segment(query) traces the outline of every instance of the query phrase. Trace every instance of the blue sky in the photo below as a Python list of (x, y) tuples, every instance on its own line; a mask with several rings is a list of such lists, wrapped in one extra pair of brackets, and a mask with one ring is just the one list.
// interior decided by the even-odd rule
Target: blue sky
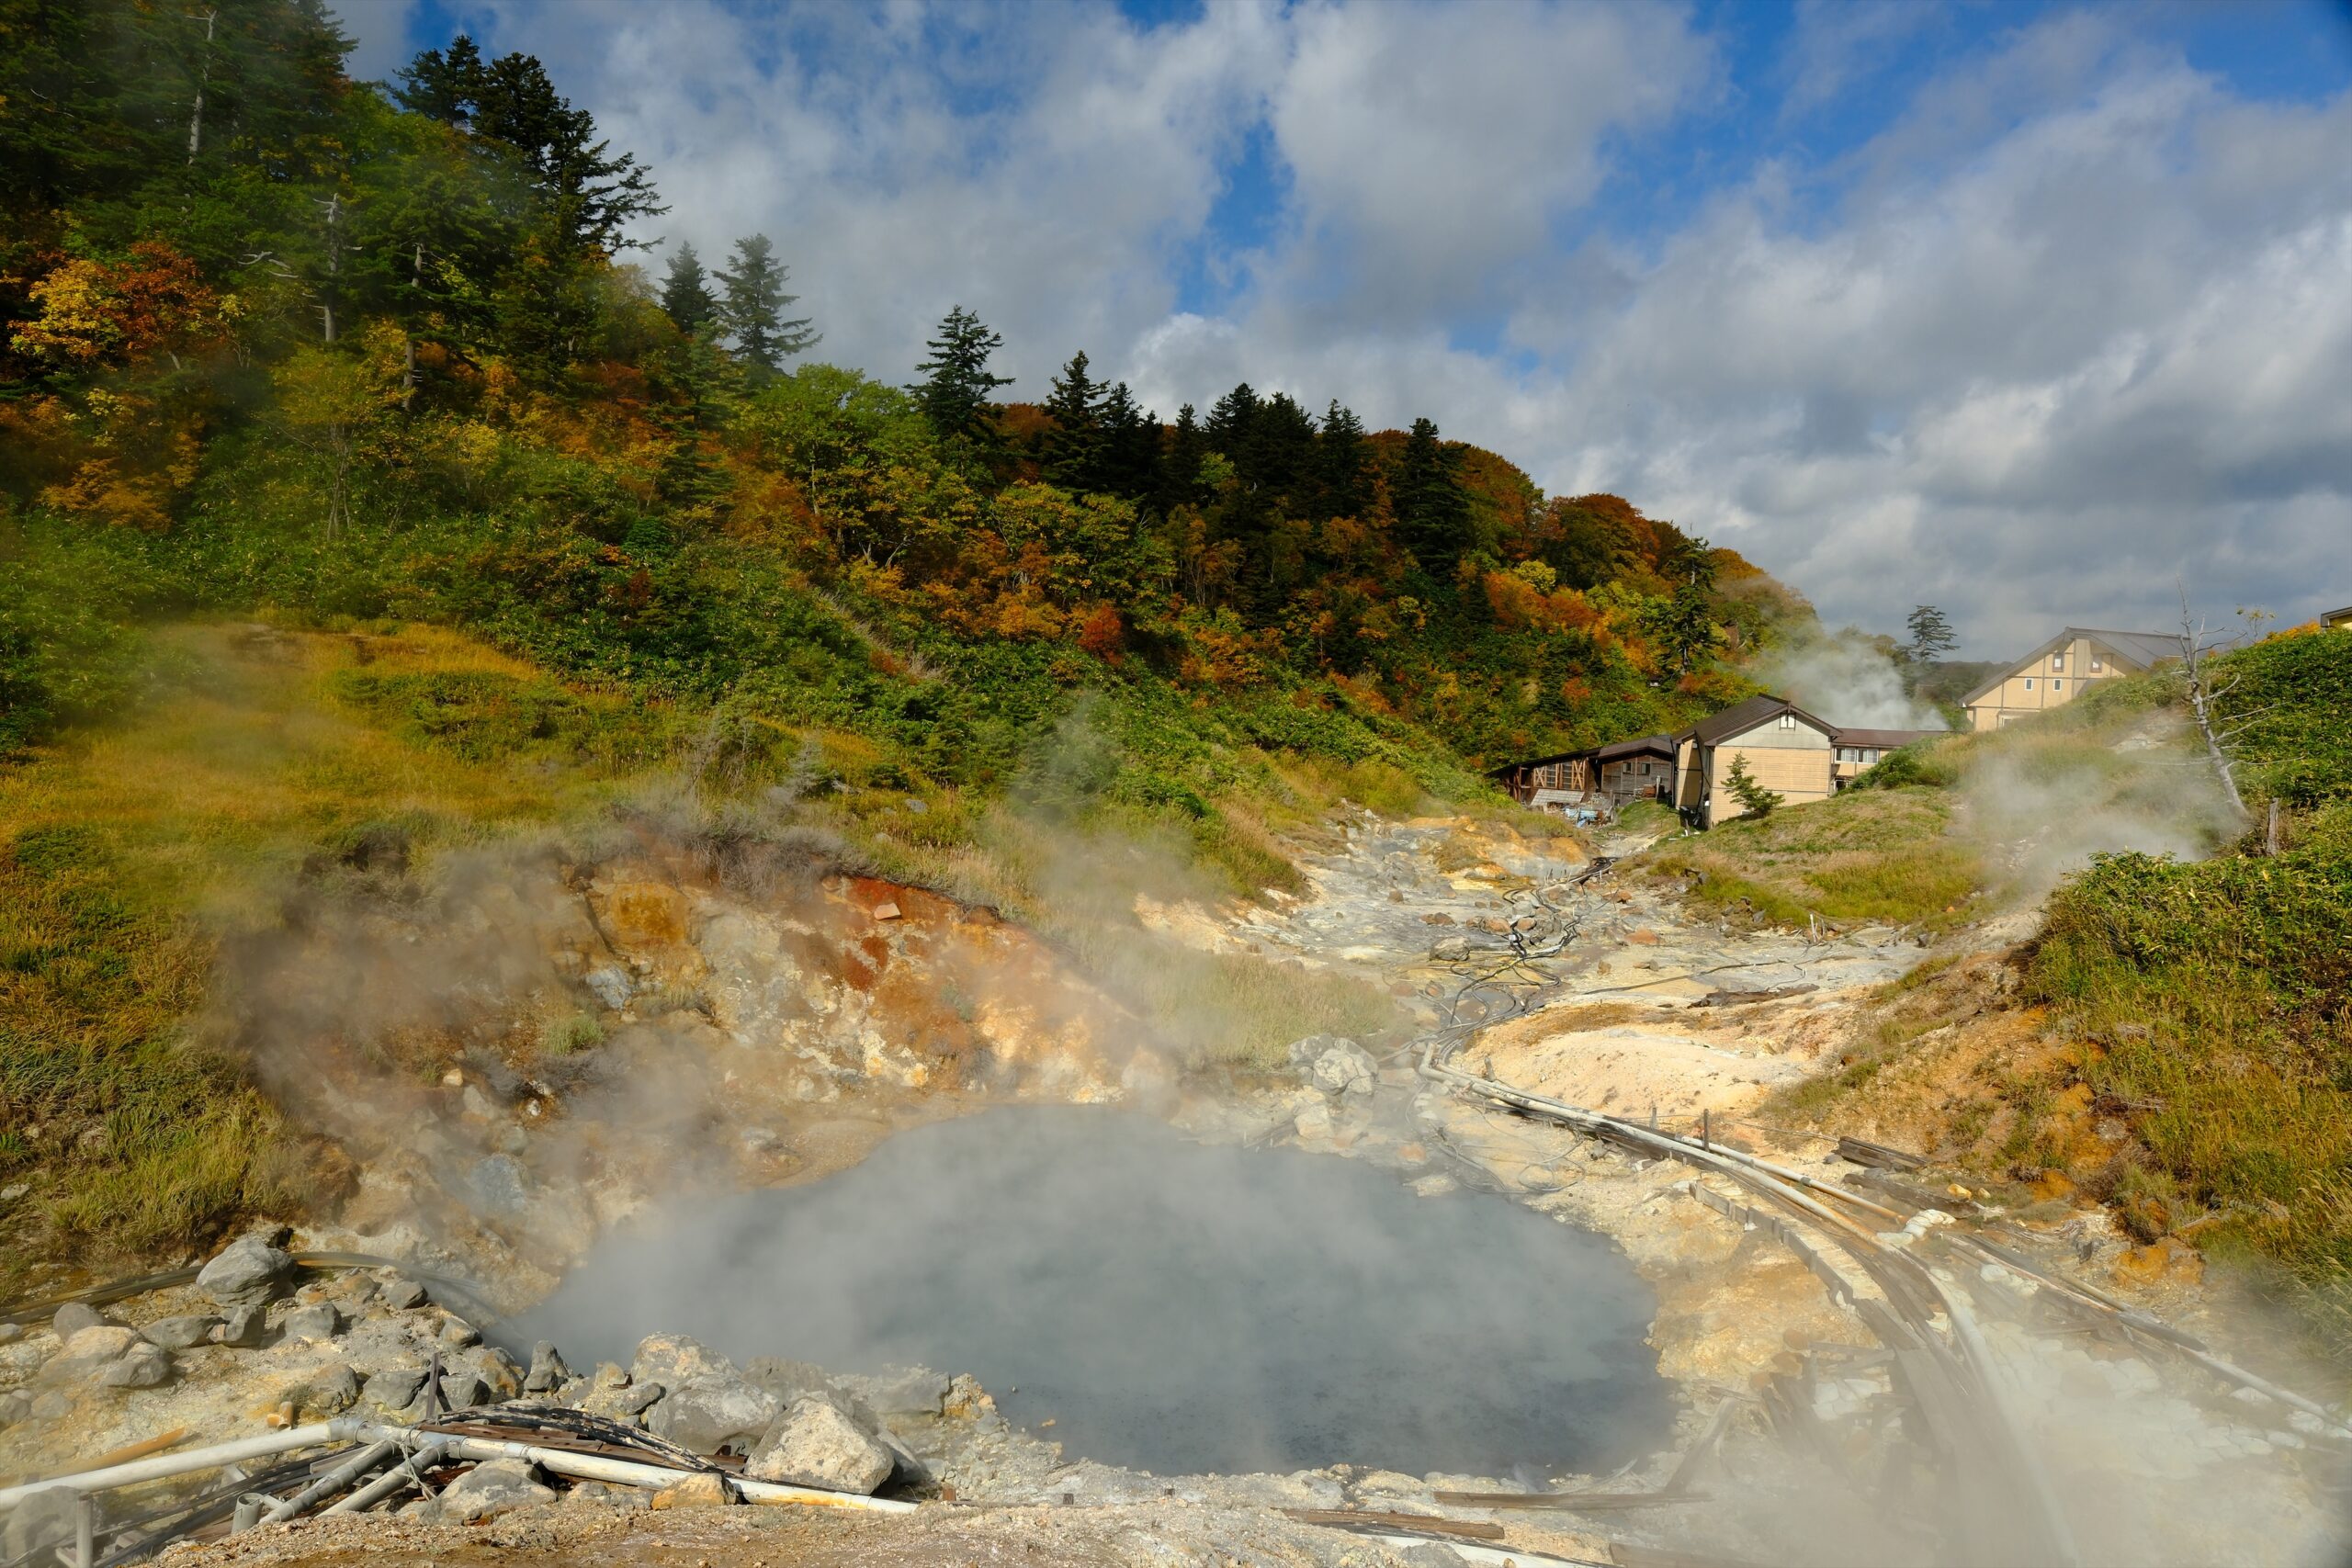
[(2222, 617), (2244, 603), (2301, 617), (2352, 598), (2352, 5), (1706, 3), (1694, 6), (1130, 1), (1121, 6), (928, 4), (759, 6), (718, 0), (345, 0), (356, 73), (375, 75), (465, 28), (492, 50), (532, 51), (610, 135), (650, 163), (674, 209), (644, 236), (719, 255), (742, 232), (770, 233), (827, 337), (819, 355), (903, 379), (931, 321), (963, 302), (1004, 332), (1016, 395), (1040, 395), (1054, 367), (1079, 347), (1167, 415), (1246, 379), (1396, 425), (1420, 414), (1512, 457), (1552, 491), (1609, 489), (1754, 557), (1814, 598), (1827, 618), (1891, 629), (1914, 602), (1945, 604), (1977, 654), (2039, 640), (2050, 624), (2164, 625), (2185, 579)]

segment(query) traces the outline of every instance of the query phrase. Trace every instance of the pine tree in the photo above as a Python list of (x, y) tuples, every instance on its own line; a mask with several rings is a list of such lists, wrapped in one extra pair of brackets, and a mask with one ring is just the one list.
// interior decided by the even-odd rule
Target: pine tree
[(916, 367), (926, 378), (908, 388), (941, 440), (962, 440), (983, 449), (993, 442), (997, 430), (988, 406), (994, 389), (1012, 384), (1012, 378), (993, 375), (987, 367), (990, 355), (1003, 344), (1001, 336), (987, 328), (974, 313), (958, 305), (941, 321), (936, 337), (926, 342), (932, 356)]
[(1162, 430), (1156, 413), (1140, 408), (1125, 381), (1114, 384), (1103, 397), (1100, 420), (1101, 440), (1097, 458), (1097, 488), (1106, 493), (1145, 500), (1157, 494), (1160, 481)]
[(782, 358), (801, 353), (820, 340), (807, 318), (785, 320), (781, 311), (799, 298), (783, 291), (789, 269), (775, 260), (770, 240), (759, 233), (736, 242), (733, 271), (721, 270), (716, 275), (724, 291), (716, 317), (745, 360), (767, 374), (778, 372)]
[(707, 285), (707, 275), (691, 243), (682, 243), (670, 260), (661, 296), (662, 307), (681, 330), (691, 335), (701, 333), (718, 319), (721, 304)]
[(1765, 818), (1786, 800), (1784, 795), (1766, 789), (1749, 770), (1745, 753), (1735, 752), (1731, 767), (1724, 780), (1725, 788), (1743, 808), (1743, 813)]
[(1319, 440), (1318, 460), (1322, 509), (1329, 516), (1358, 516), (1371, 505), (1371, 491), (1366, 461), (1366, 446), (1362, 421), (1351, 410), (1332, 400), (1323, 421)]
[(1209, 449), (1192, 403), (1182, 404), (1159, 471), (1159, 481), (1155, 495), (1155, 509), (1164, 516), (1181, 505), (1196, 505), (1204, 498), (1199, 477), (1203, 459)]
[(1203, 428), (1209, 449), (1220, 452), (1238, 466), (1255, 431), (1261, 402), (1252, 388), (1244, 382), (1221, 398), (1213, 406)]
[(483, 89), (486, 70), (477, 43), (462, 32), (453, 39), (446, 54), (440, 50), (424, 50), (399, 74), (399, 85), (392, 89), (392, 96), (403, 107), (460, 130), (468, 129)]
[(1051, 382), (1049, 397), (1042, 407), (1056, 423), (1045, 441), (1044, 473), (1049, 481), (1072, 490), (1101, 490), (1101, 458), (1104, 434), (1102, 426), (1103, 389), (1090, 378), (1088, 355), (1080, 350)]
[(1468, 541), (1469, 500), (1457, 477), (1457, 455), (1441, 441), (1437, 426), (1424, 416), (1414, 421), (1402, 454), (1394, 491), (1396, 515), (1403, 541), (1425, 569), (1434, 576), (1458, 558)]
[(1910, 641), (1902, 650), (1906, 661), (1916, 667), (1937, 663), (1957, 645), (1958, 639), (1943, 612), (1934, 605), (1919, 604), (1911, 612), (1906, 623), (1911, 635)]

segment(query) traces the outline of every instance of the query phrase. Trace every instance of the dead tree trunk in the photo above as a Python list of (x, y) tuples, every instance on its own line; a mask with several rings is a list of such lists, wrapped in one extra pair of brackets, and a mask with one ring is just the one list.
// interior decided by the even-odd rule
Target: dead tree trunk
[(2192, 618), (2184, 588), (2181, 596), (2181, 622), (2183, 633), (2183, 660), (2192, 714), (2211, 765), (2232, 808), (2243, 818), (2249, 814), (2234, 776), (2233, 765), (2224, 747), (2218, 700), (2229, 691), (2227, 685), (2217, 689), (2210, 679), (2209, 651), (2204, 626)]
[(210, 56), (218, 14), (217, 9), (206, 14), (204, 49), (194, 96), (187, 145), (187, 161), (191, 166), (200, 149), (202, 121), (205, 104), (205, 94), (209, 82)]

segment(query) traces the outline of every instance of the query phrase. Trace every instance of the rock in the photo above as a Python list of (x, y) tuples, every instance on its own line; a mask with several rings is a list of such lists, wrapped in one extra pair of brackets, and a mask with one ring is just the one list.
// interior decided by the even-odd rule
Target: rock
[(728, 1374), (705, 1376), (670, 1389), (645, 1412), (647, 1429), (699, 1454), (713, 1454), (731, 1445), (740, 1450), (756, 1441), (776, 1416), (780, 1402), (731, 1370)]
[(467, 1179), (467, 1187), (476, 1207), (493, 1216), (509, 1216), (521, 1213), (528, 1200), (527, 1179), (521, 1163), (509, 1154), (495, 1154), (477, 1163)]
[(196, 1280), (197, 1287), (222, 1307), (264, 1305), (284, 1292), (296, 1267), (291, 1257), (258, 1235), (235, 1241), (204, 1266)]
[(639, 1343), (630, 1370), (634, 1382), (658, 1382), (675, 1386), (708, 1375), (740, 1375), (732, 1362), (725, 1356), (711, 1351), (689, 1337), (662, 1334), (649, 1335)]
[(386, 1411), (401, 1411), (414, 1403), (422, 1390), (426, 1375), (424, 1369), (412, 1367), (394, 1367), (381, 1370), (368, 1377), (361, 1388), (361, 1398)]
[(751, 1381), (778, 1399), (780, 1408), (806, 1392), (829, 1390), (833, 1387), (832, 1380), (824, 1369), (812, 1363), (772, 1357), (758, 1357), (750, 1361), (743, 1371)]
[(958, 1374), (951, 1379), (943, 1414), (950, 1418), (972, 1419), (994, 1412), (996, 1407), (992, 1397), (978, 1381), (967, 1374)]
[(2117, 1283), (2146, 1287), (2160, 1282), (2194, 1283), (2202, 1278), (2203, 1259), (2194, 1247), (2172, 1236), (2163, 1236), (2149, 1246), (2126, 1249), (2112, 1265), (2111, 1277)]
[(45, 1421), (61, 1419), (72, 1413), (74, 1407), (73, 1399), (60, 1391), (51, 1390), (41, 1393), (33, 1399), (28, 1414), (30, 1418)]
[(102, 1385), (112, 1388), (131, 1389), (156, 1387), (169, 1381), (175, 1369), (169, 1354), (158, 1347), (143, 1343), (134, 1347), (124, 1356), (105, 1370), (98, 1380)]
[(617, 1011), (627, 1007), (632, 996), (634, 987), (630, 977), (617, 966), (607, 965), (590, 971), (584, 977), (584, 984), (608, 1010)]
[(1467, 938), (1460, 935), (1450, 935), (1440, 939), (1431, 944), (1429, 956), (1435, 962), (1447, 963), (1464, 962), (1470, 957), (1471, 950)]
[(287, 1340), (319, 1342), (333, 1340), (342, 1326), (340, 1312), (333, 1303), (320, 1303), (300, 1307), (287, 1314), (280, 1325), (282, 1337)]
[(949, 1378), (922, 1368), (896, 1370), (875, 1382), (865, 1402), (880, 1416), (903, 1415), (940, 1416), (950, 1387)]
[(219, 1316), (208, 1313), (167, 1317), (149, 1324), (141, 1331), (150, 1342), (169, 1350), (184, 1350), (211, 1342), (214, 1332), (223, 1322)]
[(1294, 1119), (1294, 1128), (1302, 1140), (1313, 1142), (1329, 1139), (1334, 1131), (1334, 1122), (1330, 1110), (1327, 1104), (1317, 1101), (1306, 1106)]
[(51, 1330), (62, 1342), (70, 1338), (82, 1329), (104, 1325), (107, 1320), (96, 1309), (84, 1303), (71, 1302), (58, 1308), (51, 1322)]
[(24, 1421), (29, 1416), (33, 1400), (19, 1390), (0, 1394), (0, 1430)]
[(319, 1417), (341, 1415), (357, 1404), (361, 1396), (361, 1386), (356, 1374), (348, 1364), (337, 1363), (315, 1374), (295, 1397), (298, 1414), (306, 1417)]
[(59, 1486), (39, 1491), (22, 1499), (9, 1511), (4, 1529), (0, 1529), (0, 1557), (12, 1562), (25, 1559), (46, 1547), (66, 1544), (70, 1554), (70, 1544), (75, 1533), (78, 1495), (73, 1488)]
[(529, 1368), (522, 1382), (522, 1388), (525, 1393), (544, 1393), (557, 1391), (571, 1379), (571, 1371), (553, 1342), (541, 1340), (535, 1345)]
[(865, 1495), (873, 1492), (888, 1479), (897, 1463), (892, 1451), (862, 1426), (837, 1398), (808, 1393), (796, 1400), (763, 1436), (744, 1471), (751, 1478)]
[(713, 1473), (699, 1473), (657, 1492), (650, 1498), (650, 1508), (659, 1510), (729, 1506), (737, 1501), (734, 1493), (722, 1476)]
[(472, 1359), (472, 1369), (481, 1379), (491, 1394), (500, 1400), (511, 1399), (523, 1393), (524, 1371), (502, 1348), (491, 1347), (482, 1350)]
[(444, 1324), (440, 1336), (444, 1343), (458, 1348), (464, 1348), (478, 1345), (482, 1341), (479, 1332), (463, 1320), (453, 1316)]
[(1315, 1059), (1310, 1075), (1317, 1087), (1332, 1095), (1373, 1093), (1377, 1085), (1377, 1066), (1370, 1055), (1352, 1042), (1344, 1039), (1338, 1041)]
[(474, 1408), (485, 1403), (488, 1392), (480, 1377), (469, 1371), (451, 1371), (445, 1370), (441, 1382), (442, 1404), (446, 1410), (454, 1411)]
[(395, 1278), (380, 1286), (379, 1298), (387, 1307), (395, 1310), (411, 1310), (426, 1304), (429, 1298), (424, 1285), (413, 1280), (403, 1276)]
[(220, 1345), (235, 1348), (256, 1348), (263, 1342), (266, 1333), (266, 1321), (265, 1309), (258, 1305), (233, 1307), (227, 1312), (215, 1336), (215, 1341)]
[(637, 1488), (611, 1483), (591, 1482), (574, 1484), (567, 1493), (564, 1500), (569, 1504), (592, 1505), (639, 1511), (650, 1506), (646, 1494)]
[(438, 1499), (441, 1518), (473, 1523), (516, 1508), (556, 1500), (556, 1493), (537, 1481), (536, 1468), (522, 1461), (502, 1460), (482, 1462), (444, 1488)]
[(103, 1325), (81, 1329), (65, 1341), (55, 1357), (40, 1369), (34, 1381), (36, 1386), (45, 1390), (70, 1387), (97, 1375), (126, 1355), (140, 1339), (134, 1330), (117, 1325)]

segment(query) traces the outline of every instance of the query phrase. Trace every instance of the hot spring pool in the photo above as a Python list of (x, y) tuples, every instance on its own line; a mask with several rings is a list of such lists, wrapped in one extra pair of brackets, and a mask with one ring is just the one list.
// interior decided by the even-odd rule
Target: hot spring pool
[(1612, 1244), (1491, 1195), (1415, 1196), (1385, 1171), (1344, 1158), (1197, 1145), (1157, 1121), (1105, 1109), (996, 1110), (895, 1135), (860, 1166), (820, 1182), (673, 1209), (638, 1232), (603, 1243), (550, 1298), (501, 1337), (554, 1339), (571, 1359), (629, 1359), (637, 1337), (654, 1329), (686, 1333), (739, 1359), (775, 1354), (852, 1373), (913, 1362), (977, 1376), (1010, 1420), (1062, 1441), (1067, 1454), (1166, 1474), (1296, 1469), (1344, 1461), (1402, 1471), (1508, 1475), (1516, 1468), (1590, 1471), (1619, 1464), (1663, 1440), (1671, 1409), (1644, 1338), (1656, 1302)]

